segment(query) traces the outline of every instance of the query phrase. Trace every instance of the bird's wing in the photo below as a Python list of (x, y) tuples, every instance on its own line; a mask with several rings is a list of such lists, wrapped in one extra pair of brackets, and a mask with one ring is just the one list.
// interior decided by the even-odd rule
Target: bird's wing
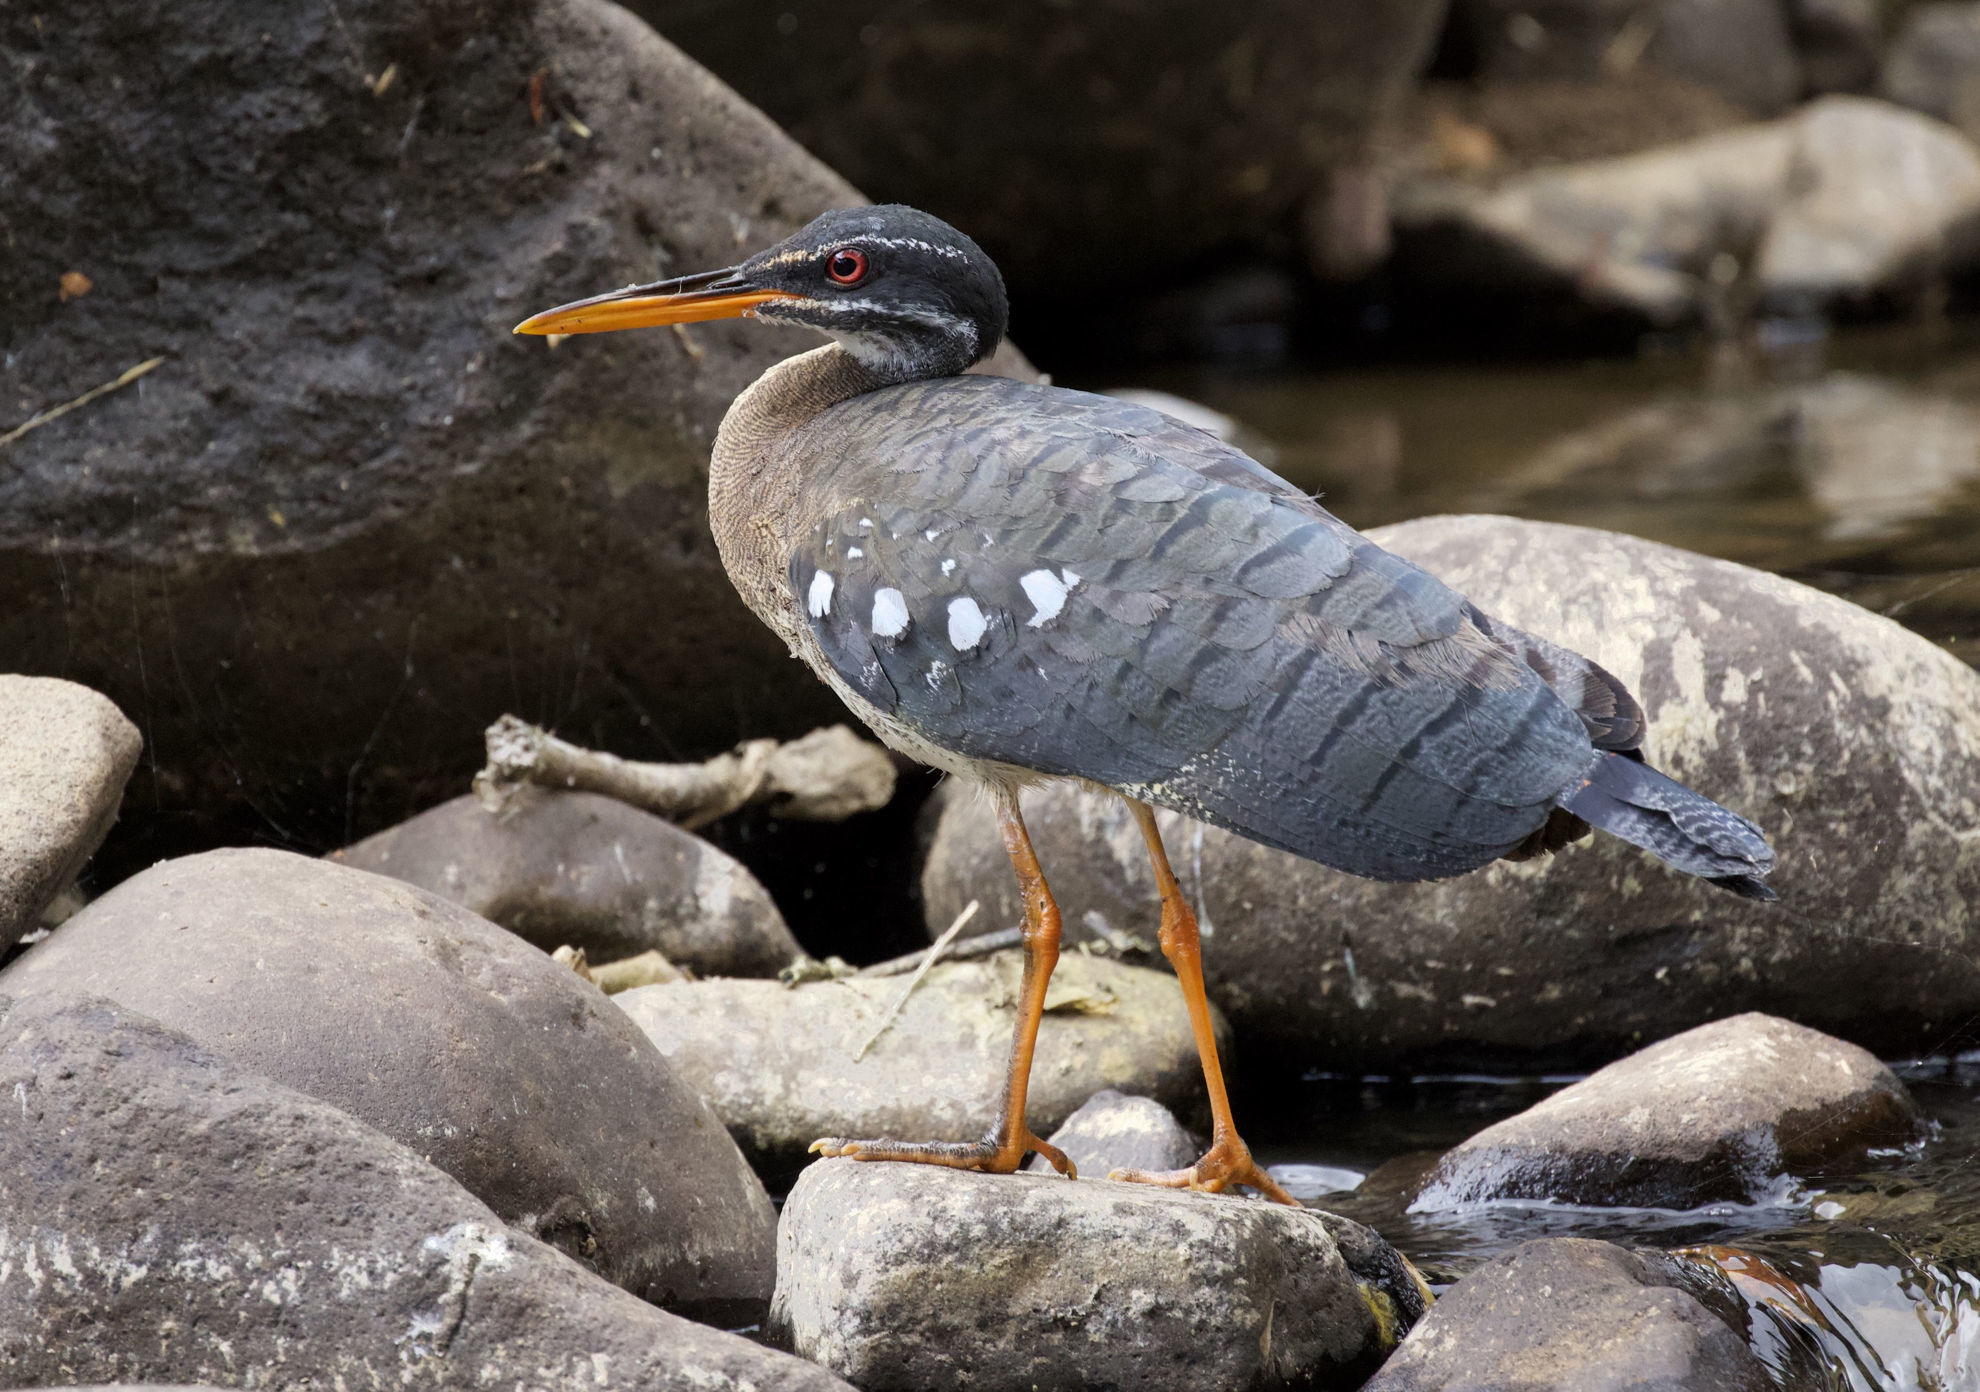
[(932, 743), (970, 757), (1091, 779), (1354, 873), (1402, 880), (1461, 873), (1510, 850), (1543, 823), (1556, 796), (1591, 763), (1590, 737), (1577, 716), (1459, 594), (1362, 537), (1240, 452), (1147, 408), (1079, 393), (973, 377), (894, 387), (833, 406), (789, 439), (831, 507), (799, 541), (787, 577), (827, 661), (855, 691)]

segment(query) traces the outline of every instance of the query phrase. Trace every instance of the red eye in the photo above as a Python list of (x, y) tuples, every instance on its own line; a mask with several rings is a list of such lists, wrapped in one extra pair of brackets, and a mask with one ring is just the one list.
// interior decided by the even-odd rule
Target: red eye
[(868, 269), (868, 261), (864, 252), (851, 248), (841, 248), (831, 254), (827, 264), (828, 279), (838, 284), (845, 285), (856, 284), (864, 278)]

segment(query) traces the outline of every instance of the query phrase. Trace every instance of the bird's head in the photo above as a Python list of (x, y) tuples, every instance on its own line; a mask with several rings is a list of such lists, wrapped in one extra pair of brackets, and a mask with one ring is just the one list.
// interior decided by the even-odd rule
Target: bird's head
[(787, 239), (733, 267), (624, 289), (545, 311), (516, 326), (519, 334), (573, 334), (744, 316), (807, 325), (830, 334), (882, 380), (896, 382), (954, 375), (991, 354), (1003, 336), (1008, 310), (1003, 281), (994, 263), (969, 237), (928, 214), (899, 204), (827, 212)]

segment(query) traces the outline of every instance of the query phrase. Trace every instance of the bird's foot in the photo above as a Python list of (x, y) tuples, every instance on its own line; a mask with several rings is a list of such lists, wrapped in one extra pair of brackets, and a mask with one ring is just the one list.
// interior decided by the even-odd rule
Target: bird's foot
[(1250, 1187), (1275, 1202), (1296, 1207), (1303, 1207), (1256, 1163), (1244, 1142), (1234, 1134), (1219, 1139), (1195, 1165), (1174, 1171), (1113, 1170), (1107, 1178), (1113, 1180), (1216, 1193), (1235, 1185)]
[(863, 1161), (890, 1161), (927, 1164), (992, 1173), (1014, 1173), (1029, 1151), (1043, 1156), (1060, 1174), (1076, 1179), (1076, 1168), (1062, 1151), (1023, 1129), (1010, 1136), (994, 1134), (978, 1142), (905, 1142), (888, 1139), (853, 1140), (837, 1137), (820, 1138), (809, 1147), (810, 1152), (827, 1157), (843, 1157)]

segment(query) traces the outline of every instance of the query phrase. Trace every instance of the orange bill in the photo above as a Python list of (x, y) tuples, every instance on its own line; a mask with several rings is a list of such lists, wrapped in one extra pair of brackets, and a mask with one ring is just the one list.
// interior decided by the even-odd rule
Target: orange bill
[(668, 281), (634, 286), (557, 307), (526, 319), (513, 330), (518, 334), (545, 335), (572, 335), (745, 316), (753, 313), (757, 306), (776, 299), (798, 298), (789, 291), (757, 288), (739, 280), (731, 269)]

